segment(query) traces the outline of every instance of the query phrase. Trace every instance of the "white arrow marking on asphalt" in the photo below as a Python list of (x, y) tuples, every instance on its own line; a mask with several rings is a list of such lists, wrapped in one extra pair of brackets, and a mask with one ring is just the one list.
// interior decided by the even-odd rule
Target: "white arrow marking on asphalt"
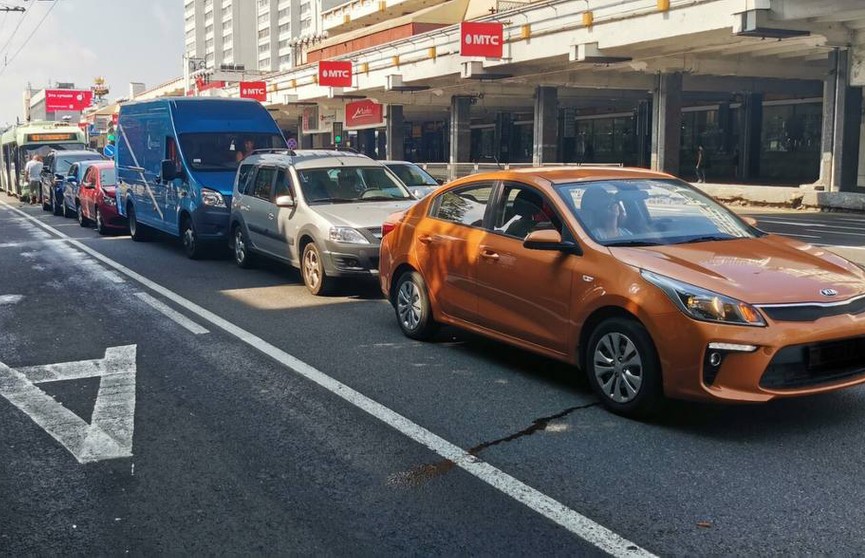
[(23, 295), (9, 294), (11, 295), (0, 295), (0, 305), (10, 304), (14, 304), (19, 302), (23, 299)]
[[(134, 426), (136, 363), (136, 345), (106, 348), (104, 358), (13, 369), (0, 362), (0, 394), (26, 414), (69, 451), (81, 464), (110, 459), (131, 457)], [(100, 383), (90, 425), (35, 385), (41, 383), (99, 377)]]

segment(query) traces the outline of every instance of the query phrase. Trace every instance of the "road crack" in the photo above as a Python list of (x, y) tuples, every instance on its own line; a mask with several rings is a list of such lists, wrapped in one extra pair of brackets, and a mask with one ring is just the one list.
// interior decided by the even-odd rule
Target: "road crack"
[[(577, 411), (599, 406), (599, 401), (587, 404), (570, 407), (558, 413), (533, 420), (529, 426), (515, 433), (490, 441), (481, 443), (467, 450), (467, 454), (479, 459), (479, 454), (491, 447), (512, 442), (522, 438), (527, 437), (546, 430), (553, 421), (564, 418)], [(411, 488), (417, 487), (428, 481), (447, 473), (456, 465), (452, 460), (446, 459), (435, 463), (420, 465), (406, 471), (401, 471), (388, 476), (387, 483), (392, 486)]]

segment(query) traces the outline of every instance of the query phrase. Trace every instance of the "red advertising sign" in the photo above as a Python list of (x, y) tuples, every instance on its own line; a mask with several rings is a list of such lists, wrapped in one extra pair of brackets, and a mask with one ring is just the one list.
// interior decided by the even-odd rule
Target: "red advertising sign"
[(348, 128), (353, 128), (376, 127), (382, 125), (384, 120), (383, 115), (383, 105), (374, 102), (367, 99), (346, 104), (345, 109), (345, 126)]
[(252, 82), (240, 82), (240, 97), (257, 100), (263, 102), (267, 101), (267, 86), (265, 81), (254, 81)]
[(86, 90), (67, 90), (45, 90), (45, 108), (46, 112), (66, 111), (82, 111), (91, 105), (93, 96), (92, 91)]
[(318, 70), (319, 76), (319, 84), (323, 86), (336, 87), (352, 87), (352, 65), (351, 61), (320, 61)]
[(460, 56), (473, 56), (493, 58), (501, 58), (503, 54), (503, 24), (492, 22), (462, 22), (460, 29)]

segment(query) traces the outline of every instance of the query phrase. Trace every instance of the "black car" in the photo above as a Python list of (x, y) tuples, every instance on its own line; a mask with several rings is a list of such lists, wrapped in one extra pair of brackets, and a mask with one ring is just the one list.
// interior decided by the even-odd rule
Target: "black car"
[(92, 150), (55, 150), (44, 157), (40, 193), (40, 201), (44, 211), (52, 211), (56, 215), (60, 215), (63, 210), (63, 197), (64, 181), (71, 166), (75, 163), (91, 160), (105, 160), (104, 155)]

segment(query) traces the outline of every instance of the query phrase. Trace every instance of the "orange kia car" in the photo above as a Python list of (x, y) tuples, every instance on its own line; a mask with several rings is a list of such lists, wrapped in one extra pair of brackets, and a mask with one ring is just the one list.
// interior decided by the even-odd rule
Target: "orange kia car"
[(835, 390), (865, 382), (865, 273), (860, 267), (821, 248), (763, 232), (691, 186), (671, 176), (642, 170), (580, 167), (531, 169), (475, 175), (443, 186), (405, 212), (392, 216), (383, 228), (380, 267), (381, 288), (395, 308), (400, 328), (412, 339), (429, 339), (438, 324), (450, 324), (579, 366), (610, 411), (639, 417), (655, 410), (664, 397), (734, 402), (758, 402)]

